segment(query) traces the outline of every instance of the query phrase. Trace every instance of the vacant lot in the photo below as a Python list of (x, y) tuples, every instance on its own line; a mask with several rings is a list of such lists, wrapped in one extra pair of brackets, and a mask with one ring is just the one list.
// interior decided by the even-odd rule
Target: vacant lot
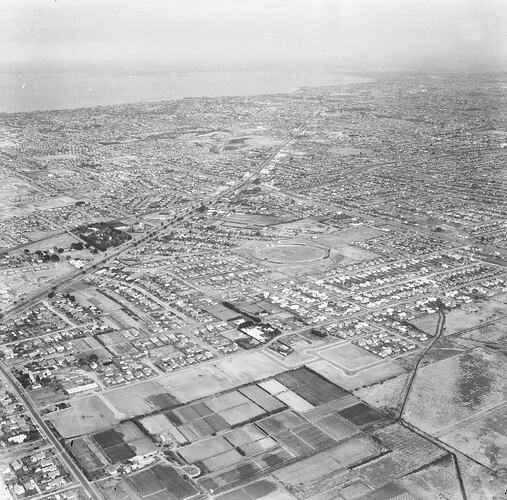
[(476, 460), (490, 469), (497, 470), (507, 467), (507, 404), (504, 404), (499, 407), (468, 422), (454, 430), (439, 437), (443, 442), (449, 444), (466, 455), (472, 457)]
[(485, 349), (476, 349), (427, 366), (419, 370), (414, 382), (409, 400), (406, 407), (405, 419), (427, 432), (434, 435), (441, 435), (460, 422), (473, 416), (475, 412), (482, 411), (495, 407), (506, 401), (507, 389), (506, 383), (507, 377), (507, 365), (503, 356)]
[(336, 364), (346, 372), (355, 372), (376, 364), (381, 364), (382, 362), (379, 357), (353, 344), (344, 344), (320, 351), (319, 355), (324, 358)]
[(160, 378), (160, 382), (171, 390), (180, 401), (190, 401), (224, 391), (238, 385), (233, 379), (223, 373), (212, 365), (205, 366), (195, 366), (187, 370), (182, 370), (169, 374), (164, 377)]
[(92, 396), (79, 400), (73, 401), (71, 408), (48, 416), (47, 419), (51, 421), (62, 437), (67, 438), (86, 434), (110, 427), (118, 423), (110, 409), (96, 396)]
[(364, 369), (352, 375), (323, 360), (308, 363), (308, 367), (325, 377), (335, 384), (348, 390), (353, 390), (357, 388), (373, 384), (395, 376), (404, 373), (404, 369), (395, 361), (385, 361), (372, 367)]
[(105, 393), (106, 399), (111, 402), (114, 407), (119, 411), (123, 413), (129, 418), (144, 414), (160, 408), (149, 401), (149, 398), (166, 392), (165, 389), (155, 382), (146, 381), (141, 383), (115, 390)]
[(239, 381), (238, 385), (264, 379), (281, 372), (284, 368), (279, 361), (276, 361), (265, 353), (256, 351), (258, 352), (245, 352), (233, 357), (221, 359), (217, 364), (219, 368), (227, 373), (229, 377), (233, 377)]

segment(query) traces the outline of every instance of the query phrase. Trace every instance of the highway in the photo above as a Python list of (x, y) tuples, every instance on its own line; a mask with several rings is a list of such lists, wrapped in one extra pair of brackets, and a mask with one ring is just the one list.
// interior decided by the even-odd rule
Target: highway
[[(200, 202), (185, 208), (171, 219), (166, 221), (163, 226), (149, 231), (136, 238), (133, 238), (116, 249), (111, 250), (105, 253), (103, 257), (80, 269), (63, 277), (32, 293), (28, 296), (20, 301), (12, 307), (3, 311), (3, 317), (8, 318), (33, 304), (36, 301), (49, 293), (54, 286), (60, 287), (80, 278), (87, 273), (96, 269), (100, 266), (117, 257), (130, 249), (138, 243), (145, 242), (153, 237), (148, 234), (155, 231), (157, 236), (171, 225), (171, 228), (175, 228), (196, 213), (198, 213), (201, 204), (212, 205), (224, 196), (230, 195), (258, 177), (262, 169), (266, 166), (290, 143), (301, 133), (304, 132), (310, 121), (310, 119), (293, 131), (291, 135), (280, 145), (263, 161), (254, 169), (247, 174), (235, 184), (226, 190), (214, 195), (205, 198)], [(176, 220), (180, 217), (183, 217), (178, 221)]]
[[(35, 291), (9, 309), (4, 311), (3, 315), (4, 319), (8, 318), (33, 304), (38, 300), (49, 293), (53, 288), (71, 284), (72, 282), (82, 278), (85, 274), (96, 269), (129, 250), (138, 243), (145, 242), (154, 237), (149, 234), (155, 231), (156, 235), (179, 225), (196, 213), (202, 204), (212, 205), (225, 196), (235, 193), (245, 185), (258, 177), (263, 169), (296, 137), (305, 130), (309, 122), (307, 121), (294, 130), (292, 134), (263, 161), (254, 169), (244, 176), (236, 183), (229, 188), (189, 206), (159, 227), (130, 240), (116, 249), (105, 253), (103, 257), (78, 270), (68, 274), (57, 280)], [(6, 366), (0, 360), (0, 372), (23, 403), (32, 419), (36, 423), (52, 445), (60, 452), (63, 461), (84, 490), (89, 498), (95, 500), (101, 500), (102, 498), (75, 463), (59, 440), (55, 437), (51, 430), (45, 422), (23, 388), (11, 374)]]

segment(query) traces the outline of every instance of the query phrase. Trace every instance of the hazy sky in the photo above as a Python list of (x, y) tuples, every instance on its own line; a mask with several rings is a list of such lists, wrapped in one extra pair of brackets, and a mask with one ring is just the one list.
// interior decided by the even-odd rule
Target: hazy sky
[(507, 0), (0, 0), (0, 62), (24, 62), (32, 64), (44, 64), (48, 62), (100, 62), (112, 60), (122, 62), (156, 61), (167, 65), (182, 64), (191, 68), (238, 65), (248, 67), (270, 66), (319, 65), (360, 68), (436, 67), (507, 67)]

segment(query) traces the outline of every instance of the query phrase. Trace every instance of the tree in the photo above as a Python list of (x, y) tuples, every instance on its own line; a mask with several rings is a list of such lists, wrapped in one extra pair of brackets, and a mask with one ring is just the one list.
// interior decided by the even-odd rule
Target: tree
[(58, 254), (52, 254), (50, 258), (52, 260), (50, 261), (56, 262), (60, 261), (60, 256), (59, 258)]

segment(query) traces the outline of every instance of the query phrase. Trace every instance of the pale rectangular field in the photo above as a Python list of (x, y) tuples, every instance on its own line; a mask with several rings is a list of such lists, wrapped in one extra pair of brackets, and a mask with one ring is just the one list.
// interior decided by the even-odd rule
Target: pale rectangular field
[(279, 399), (288, 406), (299, 413), (303, 413), (314, 409), (313, 405), (291, 390), (289, 390), (284, 392), (277, 395), (278, 400)]
[(152, 415), (145, 417), (139, 420), (141, 424), (146, 430), (146, 431), (153, 435), (157, 435), (162, 433), (168, 430), (172, 431), (171, 427), (175, 428), (169, 420), (162, 412), (158, 414)]
[(112, 427), (118, 423), (111, 410), (96, 396), (92, 396), (71, 402), (72, 408), (58, 412), (47, 417), (52, 423), (62, 437), (67, 438), (87, 434)]
[(146, 381), (140, 383), (107, 392), (104, 395), (108, 401), (110, 401), (115, 408), (129, 418), (148, 413), (160, 408), (149, 401), (149, 397), (161, 394), (167, 391), (157, 383), (152, 381)]
[(254, 403), (250, 401), (247, 403), (224, 410), (218, 413), (229, 425), (233, 426), (256, 418), (265, 413), (265, 411)]
[(263, 352), (255, 351), (248, 351), (235, 356), (223, 359), (217, 362), (217, 366), (222, 370), (229, 374), (229, 376), (238, 379), (243, 384), (264, 379), (277, 374), (285, 370), (284, 366), (279, 361), (275, 360)]
[(230, 450), (221, 454), (213, 456), (203, 460), (204, 465), (212, 472), (219, 469), (235, 464), (243, 460), (243, 456), (235, 449)]
[(201, 461), (212, 456), (219, 455), (233, 449), (232, 445), (223, 437), (214, 437), (180, 448), (177, 452), (189, 463), (193, 463), (197, 461)]
[(169, 389), (173, 393), (183, 402), (187, 402), (222, 392), (237, 386), (239, 383), (227, 376), (216, 368), (210, 365), (197, 365), (189, 369), (177, 371), (161, 377), (158, 379), (160, 383)]
[(350, 343), (339, 345), (328, 349), (324, 349), (319, 352), (320, 356), (338, 365), (342, 368), (346, 370), (354, 371), (366, 368), (376, 364), (381, 364), (382, 360), (377, 356), (360, 347)]
[(335, 414), (328, 414), (313, 422), (316, 425), (326, 432), (335, 439), (339, 441), (358, 433), (360, 430), (351, 423)]
[(347, 374), (339, 368), (331, 364), (327, 361), (322, 360), (309, 363), (307, 366), (316, 372), (329, 380), (335, 384), (348, 390), (353, 390), (358, 388), (376, 383), (403, 373), (406, 371), (396, 362), (388, 360), (369, 368), (360, 371), (353, 375)]

